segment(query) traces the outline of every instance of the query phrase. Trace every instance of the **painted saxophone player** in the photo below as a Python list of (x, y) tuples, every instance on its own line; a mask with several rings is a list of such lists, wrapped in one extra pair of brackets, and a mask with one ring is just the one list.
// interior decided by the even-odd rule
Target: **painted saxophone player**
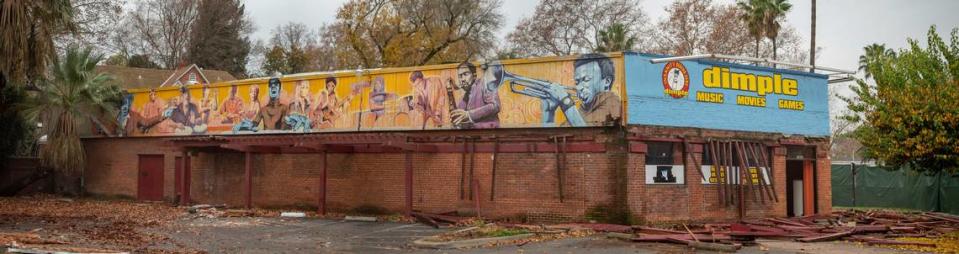
[[(519, 76), (502, 70), (502, 65), (495, 63), (489, 67), (490, 76), (499, 81), (508, 82), (512, 92), (541, 99), (542, 119), (544, 126), (555, 126), (555, 111), (559, 108), (568, 121), (561, 125), (578, 127), (585, 126), (598, 126), (613, 125), (621, 116), (621, 101), (618, 95), (611, 91), (615, 78), (615, 68), (612, 61), (607, 57), (601, 54), (585, 54), (578, 57), (574, 62), (574, 78), (575, 86), (572, 87), (543, 80)], [(581, 102), (578, 107), (570, 92), (574, 92)]]
[[(459, 82), (459, 88), (464, 90), (463, 97), (456, 101), (452, 94), (452, 83), (448, 84), (448, 95), (455, 103), (450, 105), (450, 115), (453, 127), (460, 129), (485, 128), (498, 128), (500, 123), (498, 114), (500, 110), (500, 100), (498, 92), (499, 84), (499, 79), (492, 79), (488, 76), (481, 78), (477, 77), (476, 66), (469, 62), (463, 62), (457, 67), (456, 72)], [(486, 74), (490, 74), (487, 70)]]

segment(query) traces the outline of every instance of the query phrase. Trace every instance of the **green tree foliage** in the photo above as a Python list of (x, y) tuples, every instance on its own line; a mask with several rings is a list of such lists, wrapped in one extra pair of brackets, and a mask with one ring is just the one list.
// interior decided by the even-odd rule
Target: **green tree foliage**
[(149, 56), (144, 54), (137, 54), (130, 56), (126, 63), (128, 67), (146, 68), (155, 69), (159, 69), (161, 68), (158, 64), (151, 60)]
[(779, 36), (782, 25), (781, 21), (783, 20), (785, 16), (791, 9), (792, 5), (786, 0), (764, 0), (764, 8), (763, 23), (765, 34), (765, 36), (771, 40), (773, 44), (773, 58), (775, 61), (778, 57), (777, 53), (778, 49), (777, 40)]
[(261, 68), (268, 75), (272, 75), (273, 72), (279, 72), (285, 74), (298, 73), (317, 70), (310, 65), (312, 61), (317, 60), (321, 56), (310, 53), (317, 50), (316, 34), (311, 31), (305, 24), (293, 22), (276, 27), (273, 31), (269, 49), (264, 52), (264, 61)]
[(237, 77), (246, 77), (246, 61), (251, 50), (251, 46), (248, 35), (251, 30), (251, 24), (245, 14), (245, 6), (237, 0), (199, 0), (197, 19), (192, 28), (188, 50), (188, 62), (194, 63), (203, 68), (227, 71)]
[(951, 42), (945, 43), (932, 26), (928, 33), (928, 43), (923, 49), (916, 40), (909, 39), (909, 47), (894, 54), (890, 51), (874, 45), (866, 46), (866, 53), (860, 60), (864, 70), (871, 75), (874, 84), (863, 80), (857, 80), (857, 85), (852, 87), (855, 96), (842, 99), (848, 103), (851, 114), (843, 116), (848, 120), (861, 125), (852, 135), (863, 144), (865, 156), (894, 167), (908, 166), (919, 171), (959, 173), (959, 79), (959, 29), (952, 29)]
[(0, 0), (0, 88), (4, 87), (8, 81), (17, 84), (23, 84), (43, 74), (47, 64), (56, 54), (54, 46), (54, 36), (63, 31), (73, 29), (73, 9), (69, 0)]
[(286, 50), (279, 46), (274, 45), (270, 50), (265, 53), (264, 58), (263, 66), (260, 68), (266, 73), (263, 73), (267, 75), (271, 75), (275, 72), (286, 73), (288, 74), (291, 73), (286, 61), (287, 57)]
[(117, 106), (113, 103), (120, 96), (118, 87), (112, 84), (112, 77), (95, 71), (95, 66), (102, 60), (102, 56), (91, 54), (91, 48), (81, 49), (70, 46), (62, 59), (55, 61), (51, 68), (51, 79), (41, 81), (40, 91), (29, 94), (21, 106), (23, 116), (31, 122), (39, 122), (43, 124), (42, 132), (48, 137), (48, 141), (41, 151), (41, 164), (54, 169), (64, 179), (57, 184), (64, 187), (59, 190), (68, 194), (77, 194), (80, 175), (85, 165), (85, 156), (79, 136), (78, 129), (83, 121), (93, 121), (102, 130), (107, 132), (100, 120), (101, 115), (114, 115)]
[(55, 43), (56, 36), (66, 31), (76, 30), (73, 20), (74, 11), (69, 0), (0, 0), (0, 114), (3, 120), (0, 124), (0, 132), (3, 136), (0, 146), (0, 162), (15, 151), (23, 138), (29, 135), (29, 128), (33, 125), (22, 118), (16, 116), (17, 112), (13, 106), (19, 103), (23, 98), (24, 88), (36, 89), (31, 81), (45, 73), (47, 65), (56, 56)]
[(611, 52), (632, 50), (636, 42), (636, 38), (629, 29), (628, 27), (620, 23), (615, 23), (603, 30), (599, 31), (597, 37), (598, 45), (595, 52)]
[[(24, 99), (25, 95), (25, 88), (18, 86), (9, 86), (4, 88), (0, 95), (0, 118), (4, 119), (0, 123), (0, 133), (3, 133), (4, 138), (0, 139), (0, 155), (11, 155), (16, 153), (21, 146), (23, 140), (28, 137), (32, 126), (20, 116), (14, 105), (21, 103)], [(7, 156), (0, 156), (0, 165), (3, 165)]]
[(864, 74), (867, 79), (872, 77), (872, 73), (871, 70), (874, 69), (882, 68), (881, 63), (895, 58), (895, 53), (892, 49), (887, 49), (884, 44), (874, 44), (869, 45), (864, 48), (865, 54), (859, 57), (859, 70), (864, 72)]
[(746, 25), (750, 34), (754, 39), (756, 44), (754, 57), (759, 57), (760, 42), (765, 34), (763, 23), (764, 13), (764, 0), (741, 0), (737, 2), (737, 6), (741, 9), (741, 14), (740, 18)]

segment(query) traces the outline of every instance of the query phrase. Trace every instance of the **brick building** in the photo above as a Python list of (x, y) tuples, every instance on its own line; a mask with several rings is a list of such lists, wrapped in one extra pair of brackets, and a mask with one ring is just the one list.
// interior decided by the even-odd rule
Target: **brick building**
[[(289, 207), (345, 212), (363, 210), (444, 212), (455, 211), (496, 218), (512, 217), (533, 220), (599, 220), (637, 223), (680, 220), (720, 220), (764, 216), (794, 216), (831, 212), (828, 137), (827, 75), (789, 70), (766, 68), (698, 58), (673, 58), (629, 52), (377, 70), (292, 74), (281, 78), (240, 80), (184, 89), (160, 88), (151, 96), (147, 90), (132, 90), (119, 121), (132, 130), (126, 137), (88, 137), (83, 140), (88, 158), (84, 187), (88, 194), (193, 203), (224, 203), (232, 206)], [(146, 110), (151, 103), (162, 105), (162, 116), (143, 117), (138, 110)]]

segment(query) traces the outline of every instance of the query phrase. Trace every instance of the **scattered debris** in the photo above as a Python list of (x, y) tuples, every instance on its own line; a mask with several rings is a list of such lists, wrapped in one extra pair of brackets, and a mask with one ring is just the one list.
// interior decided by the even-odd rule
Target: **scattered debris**
[(470, 218), (444, 214), (433, 214), (417, 212), (412, 212), (411, 215), (418, 221), (425, 224), (435, 228), (438, 228), (442, 226), (447, 226), (466, 225), (473, 224)]
[(306, 217), (306, 214), (302, 212), (281, 212), (280, 217), (295, 218), (302, 218)]
[[(735, 251), (743, 245), (754, 245), (756, 238), (792, 239), (801, 242), (814, 242), (840, 240), (854, 241), (872, 245), (907, 246), (937, 250), (937, 243), (926, 241), (917, 241), (913, 238), (902, 237), (925, 237), (920, 239), (927, 239), (940, 237), (952, 231), (959, 239), (959, 216), (940, 213), (897, 213), (886, 211), (865, 211), (851, 210), (835, 212), (829, 215), (821, 215), (793, 218), (769, 218), (745, 220), (740, 223), (720, 224), (706, 224), (690, 227), (683, 224), (681, 228), (663, 228), (643, 226), (632, 226), (632, 235), (622, 234), (609, 234), (610, 237), (638, 242), (662, 242), (683, 244), (700, 249), (724, 251)], [(947, 250), (942, 252), (954, 252), (957, 250)]]
[(350, 221), (369, 222), (376, 222), (378, 218), (374, 217), (364, 216), (349, 216), (349, 215), (344, 218), (346, 221)]

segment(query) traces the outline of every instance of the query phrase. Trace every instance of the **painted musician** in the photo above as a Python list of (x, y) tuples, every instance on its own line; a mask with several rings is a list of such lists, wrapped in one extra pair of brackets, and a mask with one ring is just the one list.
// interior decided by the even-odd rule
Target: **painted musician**
[(309, 80), (301, 80), (296, 82), (293, 100), (290, 102), (288, 111), (284, 119), (285, 123), (295, 131), (305, 132), (311, 130), (311, 123), (308, 117), (311, 108), (312, 100), (309, 95)]
[(133, 95), (126, 92), (123, 96), (123, 103), (121, 106), (117, 121), (118, 125), (117, 129), (119, 136), (129, 136), (140, 135), (148, 133), (150, 129), (167, 118), (161, 114), (150, 118), (143, 117), (140, 113), (131, 110), (133, 103)]
[(428, 126), (433, 127), (437, 127), (442, 126), (445, 113), (443, 109), (446, 104), (446, 96), (445, 91), (439, 80), (435, 78), (427, 79), (421, 71), (413, 71), (409, 77), (413, 91), (413, 95), (411, 103), (411, 107), (414, 114), (414, 120), (413, 124), (417, 127), (424, 128)]
[(555, 122), (553, 113), (558, 109), (562, 110), (568, 121), (562, 125), (575, 126), (587, 126), (610, 125), (616, 122), (621, 116), (621, 101), (618, 95), (611, 91), (612, 86), (615, 80), (615, 68), (612, 61), (607, 57), (601, 54), (583, 54), (574, 61), (574, 79), (577, 96), (582, 102), (578, 109), (574, 100), (564, 86), (552, 86), (547, 91), (548, 97), (543, 100), (543, 111), (544, 123), (551, 123)]
[(469, 62), (463, 62), (457, 68), (457, 77), (459, 81), (459, 87), (464, 90), (464, 95), (456, 104), (456, 109), (452, 110), (450, 115), (453, 125), (459, 128), (499, 128), (499, 122), (500, 100), (496, 85), (489, 88), (483, 80), (477, 78), (476, 69), (475, 65)]
[(313, 122), (313, 126), (316, 128), (329, 128), (334, 126), (334, 122), (339, 119), (343, 112), (343, 106), (348, 104), (352, 100), (354, 96), (352, 93), (341, 99), (337, 97), (336, 90), (338, 83), (336, 77), (327, 77), (325, 80), (325, 90), (320, 92), (310, 116)]
[(163, 111), (166, 107), (166, 103), (158, 97), (157, 93), (155, 88), (151, 88), (149, 94), (149, 101), (143, 105), (140, 111), (144, 118), (151, 118), (160, 116)]
[(237, 95), (238, 89), (237, 85), (232, 85), (230, 90), (229, 97), (223, 101), (221, 109), (220, 115), (224, 117), (223, 124), (230, 124), (240, 122), (242, 118), (243, 104), (242, 99)]
[(278, 78), (274, 78), (269, 81), (269, 102), (259, 109), (258, 113), (252, 122), (252, 126), (258, 126), (262, 123), (264, 130), (282, 130), (287, 128), (286, 121), (284, 121), (285, 116), (287, 115), (288, 107), (280, 103), (281, 83)]

